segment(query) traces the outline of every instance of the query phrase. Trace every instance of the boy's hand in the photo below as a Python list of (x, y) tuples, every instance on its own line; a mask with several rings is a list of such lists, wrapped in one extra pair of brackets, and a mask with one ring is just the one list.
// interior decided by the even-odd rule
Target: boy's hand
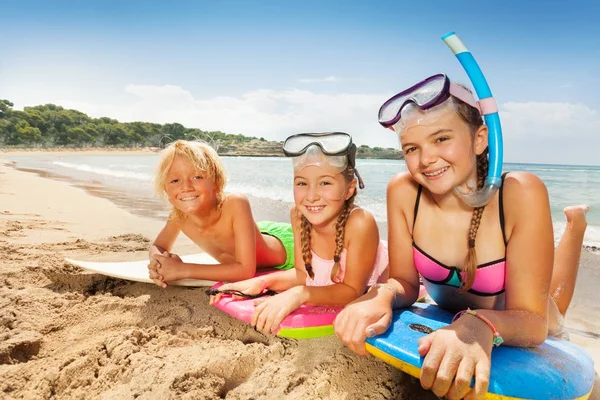
[(158, 254), (153, 255), (151, 260), (148, 266), (150, 278), (159, 286), (166, 288), (167, 286), (166, 282), (177, 280), (185, 278), (182, 273), (181, 263), (183, 263), (181, 259), (178, 255), (172, 253), (170, 254), (165, 251), (162, 255)]
[[(154, 258), (154, 254), (150, 258), (148, 266), (149, 274), (149, 278), (158, 286), (165, 288), (168, 286), (163, 280), (163, 276), (158, 273), (158, 268), (160, 264), (157, 259)], [(163, 256), (167, 257), (171, 256), (169, 252), (165, 250), (162, 254)]]

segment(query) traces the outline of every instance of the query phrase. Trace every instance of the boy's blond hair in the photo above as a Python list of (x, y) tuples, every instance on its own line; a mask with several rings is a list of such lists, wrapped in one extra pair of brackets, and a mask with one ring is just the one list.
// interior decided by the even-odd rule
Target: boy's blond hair
[[(224, 188), (226, 181), (226, 174), (225, 169), (217, 153), (211, 146), (204, 142), (196, 141), (177, 140), (173, 142), (160, 152), (159, 161), (154, 179), (155, 191), (160, 197), (165, 198), (166, 192), (167, 174), (176, 156), (179, 156), (190, 162), (194, 166), (212, 180), (217, 192), (217, 206), (220, 207), (224, 200)], [(174, 208), (171, 216), (180, 219), (184, 217), (183, 213)]]

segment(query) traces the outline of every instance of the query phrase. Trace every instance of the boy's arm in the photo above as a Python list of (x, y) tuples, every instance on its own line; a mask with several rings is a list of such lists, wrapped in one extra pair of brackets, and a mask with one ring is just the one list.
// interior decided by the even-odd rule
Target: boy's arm
[(169, 254), (177, 237), (180, 232), (179, 224), (170, 219), (169, 219), (154, 241), (149, 250), (149, 256), (152, 260), (152, 256), (156, 254), (163, 255), (166, 250)]
[(177, 279), (191, 278), (209, 280), (234, 282), (251, 278), (255, 275), (256, 269), (256, 227), (248, 199), (242, 195), (233, 194), (228, 196), (226, 202), (223, 204), (221, 217), (229, 221), (233, 234), (233, 238), (235, 245), (235, 256), (236, 262), (219, 264), (202, 264), (180, 263), (177, 274)]

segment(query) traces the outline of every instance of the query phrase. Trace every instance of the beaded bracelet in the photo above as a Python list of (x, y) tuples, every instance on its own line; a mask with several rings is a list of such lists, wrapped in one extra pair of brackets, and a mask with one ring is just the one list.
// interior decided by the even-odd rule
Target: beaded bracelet
[(483, 315), (478, 313), (474, 310), (467, 308), (467, 309), (459, 312), (454, 315), (452, 322), (456, 320), (466, 313), (467, 314), (472, 315), (478, 318), (484, 322), (492, 329), (494, 338), (493, 339), (493, 346), (496, 347), (501, 345), (504, 341), (499, 332), (491, 322), (490, 320)]

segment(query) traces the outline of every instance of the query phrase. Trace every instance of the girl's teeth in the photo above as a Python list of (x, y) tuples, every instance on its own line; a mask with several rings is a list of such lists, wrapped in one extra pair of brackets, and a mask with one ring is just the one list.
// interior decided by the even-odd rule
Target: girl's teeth
[(425, 173), (426, 176), (431, 177), (439, 175), (447, 170), (447, 167), (446, 167), (432, 173)]

